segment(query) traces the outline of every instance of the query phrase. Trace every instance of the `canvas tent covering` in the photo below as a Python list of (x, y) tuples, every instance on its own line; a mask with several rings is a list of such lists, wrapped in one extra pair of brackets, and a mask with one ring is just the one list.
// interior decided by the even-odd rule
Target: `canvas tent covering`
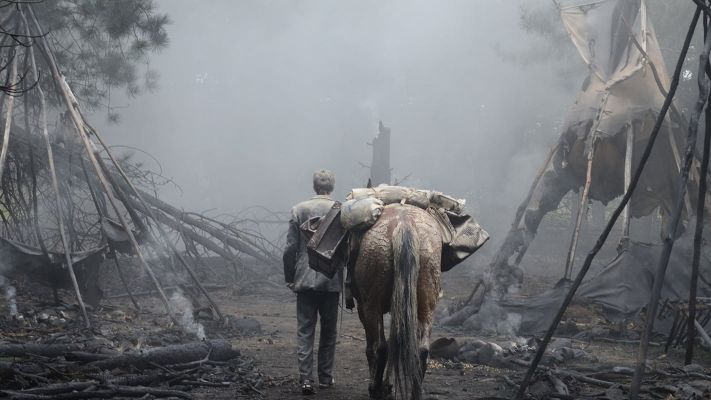
[[(574, 302), (591, 303), (597, 305), (607, 320), (621, 322), (637, 318), (650, 299), (653, 281), (662, 245), (632, 242), (626, 250), (611, 260), (605, 260), (598, 264), (599, 271), (593, 276), (582, 284), (577, 293)], [(501, 308), (507, 312), (502, 315), (509, 315), (521, 323), (516, 327), (516, 335), (535, 335), (544, 333), (548, 329), (570, 286), (561, 284), (539, 295), (532, 297), (510, 297), (498, 303)], [(662, 288), (661, 299), (687, 299), (689, 290), (692, 241), (688, 234), (678, 240), (672, 252), (667, 275)], [(701, 265), (698, 297), (711, 297), (711, 282), (704, 278), (711, 275), (711, 259), (704, 253)], [(656, 325), (656, 329), (663, 334), (668, 332), (670, 321), (665, 320)], [(463, 327), (476, 323), (477, 317), (472, 315), (470, 322), (464, 322)]]
[[(564, 2), (560, 4), (560, 14), (564, 25), (579, 54), (590, 70), (575, 102), (568, 112), (564, 130), (565, 139), (571, 148), (570, 153), (562, 155), (581, 177), (585, 167), (580, 161), (585, 159), (580, 150), (589, 151), (594, 140), (600, 141), (593, 163), (593, 178), (590, 197), (605, 203), (623, 193), (624, 177), (625, 134), (632, 129), (634, 148), (641, 149), (646, 144), (658, 113), (666, 96), (659, 88), (669, 88), (669, 79), (656, 36), (647, 15), (645, 2), (632, 0), (604, 0), (593, 2)], [(656, 146), (656, 151), (640, 185), (643, 189), (632, 198), (631, 212), (633, 216), (647, 215), (660, 205), (670, 210), (677, 162), (674, 157), (675, 150), (670, 147), (673, 141), (677, 148), (683, 143), (683, 122), (666, 120), (661, 133), (668, 140), (660, 140)], [(636, 167), (641, 152), (636, 153), (632, 165)]]
[[(581, 198), (576, 230), (578, 230), (590, 199), (606, 204), (624, 193), (625, 183), (638, 165), (666, 95), (670, 81), (652, 25), (648, 18), (646, 4), (641, 0), (614, 0), (578, 1), (557, 2), (564, 26), (589, 71), (574, 103), (568, 111), (562, 133), (518, 211), (510, 231), (490, 265), (491, 271), (500, 294), (505, 293), (508, 287), (522, 280), (522, 272), (518, 267), (544, 216), (557, 209), (564, 196), (571, 191), (580, 193)], [(673, 106), (662, 125), (659, 135), (622, 222), (624, 237), (631, 217), (641, 217), (659, 211), (665, 219), (673, 206), (680, 164), (680, 151), (685, 145), (686, 126), (679, 111)], [(696, 161), (692, 169), (685, 209), (687, 218), (697, 198), (698, 170)], [(566, 268), (574, 261), (577, 238), (572, 237)]]

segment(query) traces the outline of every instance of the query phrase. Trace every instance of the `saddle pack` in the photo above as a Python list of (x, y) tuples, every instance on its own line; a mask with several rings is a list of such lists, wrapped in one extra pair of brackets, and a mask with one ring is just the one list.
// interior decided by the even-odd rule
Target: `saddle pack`
[(358, 251), (361, 234), (376, 222), (385, 204), (397, 203), (410, 204), (427, 210), (440, 225), (443, 240), (441, 270), (446, 272), (463, 261), (475, 252), (489, 239), (489, 235), (470, 215), (463, 213), (464, 201), (437, 192), (396, 186), (381, 185), (375, 188), (365, 188), (353, 189), (344, 204), (336, 202), (324, 217), (315, 217), (303, 223), (300, 228), (307, 238), (307, 251), (311, 268), (331, 278), (347, 261), (349, 268), (354, 265)]

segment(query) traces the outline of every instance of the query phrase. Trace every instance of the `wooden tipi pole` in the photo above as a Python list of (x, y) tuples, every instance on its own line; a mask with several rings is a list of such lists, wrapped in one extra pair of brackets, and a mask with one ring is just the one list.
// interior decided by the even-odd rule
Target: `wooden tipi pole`
[(667, 113), (671, 105), (678, 86), (681, 72), (702, 8), (697, 7), (687, 32), (675, 69), (668, 94), (660, 110), (646, 146), (640, 158), (640, 162), (632, 178), (631, 182), (620, 203), (612, 214), (610, 219), (596, 242), (595, 246), (591, 249), (564, 300), (549, 327), (542, 341), (538, 346), (536, 353), (516, 394), (516, 399), (522, 399), (535, 372), (557, 327), (561, 320), (565, 311), (571, 302), (582, 281), (589, 270), (593, 260), (602, 247), (632, 195), (638, 183), (651, 152)]
[[(708, 100), (711, 84), (705, 72), (709, 61), (709, 52), (711, 52), (711, 35), (705, 39), (704, 47), (699, 58), (699, 70), (698, 75), (699, 95), (690, 122), (687, 136), (686, 149), (674, 210), (668, 227), (667, 233), (655, 276), (650, 300), (647, 306), (645, 330), (643, 332), (638, 350), (636, 367), (630, 389), (630, 399), (634, 400), (638, 398), (642, 379), (645, 372), (649, 341), (652, 334), (662, 288), (670, 256), (675, 242), (677, 230), (684, 204), (689, 175), (693, 160), (700, 117)], [(692, 324), (694, 320), (690, 318)]]
[[(711, 108), (707, 102), (705, 113), (705, 133), (702, 158), (699, 174), (699, 180), (698, 195), (696, 207), (696, 218), (690, 287), (688, 305), (688, 317), (687, 336), (685, 354), (685, 364), (689, 364), (693, 362), (693, 357), (696, 333), (697, 329), (696, 324), (696, 301), (701, 251), (703, 239), (703, 230), (706, 216), (705, 207), (707, 187), (707, 177), (711, 147)], [(709, 33), (709, 25), (708, 27), (709, 15), (704, 16), (704, 33), (707, 40)], [(707, 78), (711, 79), (711, 68), (707, 65), (705, 70)], [(702, 325), (699, 333), (704, 334)]]
[[(49, 137), (47, 125), (46, 103), (43, 91), (41, 85), (37, 85), (40, 102), (40, 111), (41, 117), (42, 133), (47, 150), (48, 165), (49, 165), (53, 191), (55, 198), (58, 227), (63, 248), (65, 255), (65, 261), (76, 296), (78, 302), (87, 328), (91, 328), (91, 325), (76, 277), (73, 265), (70, 248), (64, 225), (64, 219), (55, 165), (53, 153)], [(29, 50), (32, 73), (35, 79), (39, 80), (39, 75), (36, 63), (33, 46), (28, 46), (27, 51)], [(27, 19), (21, 7), (19, 12), (24, 24), (26, 35), (30, 37), (30, 31)]]
[[(38, 32), (41, 43), (54, 80), (60, 91), (71, 118), (74, 123), (77, 133), (84, 146), (93, 168), (98, 177), (104, 191), (109, 194), (112, 192), (109, 184), (99, 165), (96, 154), (97, 150), (89, 138), (85, 130), (84, 124), (77, 109), (78, 103), (67, 83), (64, 77), (59, 70), (51, 50), (44, 35), (42, 35), (40, 26), (31, 6), (27, 5), (35, 26)], [(159, 294), (169, 316), (177, 324), (179, 324), (178, 320), (175, 315), (161, 285), (152, 269), (145, 259), (138, 243), (124, 215), (120, 211), (113, 197), (110, 195), (107, 197), (127, 235), (141, 264), (149, 276)]]

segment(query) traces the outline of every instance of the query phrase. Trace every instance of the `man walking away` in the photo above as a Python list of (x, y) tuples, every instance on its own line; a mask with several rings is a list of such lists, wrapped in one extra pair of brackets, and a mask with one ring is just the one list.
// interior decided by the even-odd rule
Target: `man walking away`
[(321, 320), (321, 328), (318, 353), (318, 374), (319, 388), (328, 388), (334, 385), (333, 369), (337, 336), (337, 323), (339, 294), (342, 287), (343, 271), (340, 267), (337, 274), (331, 279), (309, 267), (305, 239), (299, 229), (301, 224), (313, 217), (325, 216), (335, 203), (330, 196), (334, 188), (335, 182), (334, 174), (327, 170), (319, 170), (313, 174), (313, 186), (316, 196), (293, 207), (288, 229), (286, 246), (283, 257), (285, 279), (288, 285), (296, 294), (298, 362), (301, 390), (304, 395), (315, 394), (313, 375), (313, 350), (316, 325), (319, 315)]

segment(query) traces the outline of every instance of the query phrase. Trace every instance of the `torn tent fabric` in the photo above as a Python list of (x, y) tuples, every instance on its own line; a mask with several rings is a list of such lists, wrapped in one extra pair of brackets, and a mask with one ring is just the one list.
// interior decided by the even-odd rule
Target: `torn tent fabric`
[[(564, 170), (584, 182), (588, 153), (595, 147), (590, 198), (607, 203), (624, 192), (624, 164), (627, 132), (631, 132), (635, 150), (646, 146), (670, 84), (670, 80), (654, 30), (648, 18), (646, 3), (641, 0), (612, 0), (584, 1), (560, 1), (559, 10), (565, 29), (589, 71), (575, 102), (569, 110), (563, 128), (563, 145), (559, 151), (556, 168)], [(684, 146), (684, 122), (676, 119), (672, 109), (664, 121), (650, 161), (641, 178), (640, 184), (631, 201), (631, 214), (636, 217), (647, 215), (659, 206), (671, 209), (678, 163), (673, 153)], [(639, 165), (642, 151), (634, 151), (632, 165), (633, 170)]]

